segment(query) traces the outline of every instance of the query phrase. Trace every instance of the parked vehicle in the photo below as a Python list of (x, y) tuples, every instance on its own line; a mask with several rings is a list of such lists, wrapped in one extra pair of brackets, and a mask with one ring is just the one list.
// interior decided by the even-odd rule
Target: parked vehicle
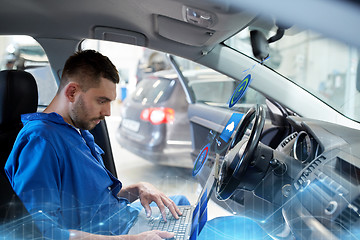
[(184, 91), (176, 75), (173, 71), (162, 71), (149, 75), (139, 82), (133, 94), (124, 100), (122, 105), (121, 114), (122, 119), (116, 134), (118, 143), (124, 147), (143, 157), (156, 163), (177, 164), (185, 165), (189, 163), (177, 162), (182, 158), (189, 158), (191, 150), (191, 141), (189, 120), (187, 116), (188, 105)]

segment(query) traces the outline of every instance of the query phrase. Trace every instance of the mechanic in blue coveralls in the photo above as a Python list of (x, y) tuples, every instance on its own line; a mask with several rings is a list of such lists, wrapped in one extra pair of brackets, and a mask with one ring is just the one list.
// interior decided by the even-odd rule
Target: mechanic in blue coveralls
[(6, 173), (15, 191), (33, 217), (38, 227), (46, 238), (53, 239), (81, 239), (85, 238), (96, 239), (106, 239), (110, 238), (123, 239), (160, 239), (174, 237), (173, 233), (157, 231), (145, 232), (135, 236), (125, 235), (138, 215), (139, 209), (132, 207), (131, 202), (139, 199), (149, 216), (151, 212), (149, 204), (154, 201), (163, 213), (166, 206), (176, 219), (181, 214), (176, 204), (180, 205), (188, 204), (187, 198), (182, 197), (171, 199), (150, 184), (143, 182), (125, 187), (105, 168), (101, 155), (103, 151), (95, 144), (93, 136), (87, 131), (94, 128), (106, 116), (110, 116), (110, 104), (116, 97), (116, 85), (119, 81), (118, 73), (115, 67), (108, 58), (93, 50), (86, 50), (75, 54), (68, 59), (64, 67), (58, 92), (52, 102), (43, 112), (23, 115), (22, 119), (24, 126), (19, 134), (5, 167)]

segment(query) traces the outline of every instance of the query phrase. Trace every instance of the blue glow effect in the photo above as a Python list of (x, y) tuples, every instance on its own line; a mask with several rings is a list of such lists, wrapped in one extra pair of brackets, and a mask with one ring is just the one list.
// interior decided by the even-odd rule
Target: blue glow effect
[(198, 155), (196, 160), (194, 166), (192, 173), (193, 176), (195, 176), (200, 172), (203, 167), (205, 163), (208, 158), (208, 154), (210, 149), (210, 143), (206, 144), (208, 145), (205, 145)]
[(242, 98), (246, 91), (248, 87), (249, 86), (252, 79), (251, 78), (251, 74), (248, 74), (240, 83), (235, 90), (232, 95), (229, 101), (229, 108), (231, 108)]
[(242, 118), (243, 114), (237, 113), (233, 113), (226, 125), (221, 134), (220, 133), (220, 138), (226, 142), (228, 142), (232, 135)]

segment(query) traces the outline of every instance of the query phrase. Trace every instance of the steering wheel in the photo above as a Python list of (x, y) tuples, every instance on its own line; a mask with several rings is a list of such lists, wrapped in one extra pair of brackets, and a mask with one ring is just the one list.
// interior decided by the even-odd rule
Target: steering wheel
[[(222, 163), (219, 174), (219, 178), (216, 185), (217, 198), (220, 200), (227, 200), (234, 192), (242, 180), (249, 165), (250, 164), (256, 148), (258, 144), (260, 136), (264, 126), (265, 120), (265, 111), (261, 105), (256, 105), (248, 110), (248, 111), (243, 117), (236, 130), (236, 133), (226, 152), (223, 163)], [(247, 129), (251, 129), (248, 135)]]

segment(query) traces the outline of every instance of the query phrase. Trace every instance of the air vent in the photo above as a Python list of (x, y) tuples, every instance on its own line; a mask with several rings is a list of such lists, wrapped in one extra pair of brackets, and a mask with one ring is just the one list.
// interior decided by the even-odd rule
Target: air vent
[(290, 142), (297, 137), (298, 133), (296, 132), (295, 132), (290, 135), (280, 143), (281, 147), (283, 148)]
[(348, 205), (336, 219), (335, 221), (343, 227), (349, 230), (353, 224), (354, 225), (360, 218), (360, 195), (350, 204), (348, 204)]

